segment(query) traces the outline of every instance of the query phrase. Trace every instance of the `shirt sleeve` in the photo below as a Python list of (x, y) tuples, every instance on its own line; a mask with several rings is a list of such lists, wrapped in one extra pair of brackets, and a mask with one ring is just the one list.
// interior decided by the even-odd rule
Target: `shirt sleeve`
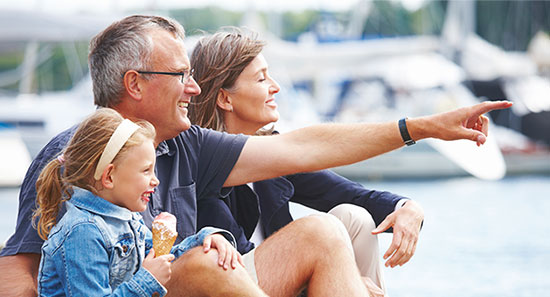
[[(76, 129), (76, 125), (70, 129), (63, 132), (58, 135), (47, 144), (38, 154), (31, 164), (22, 183), (19, 195), (19, 206), (15, 233), (8, 239), (5, 246), (0, 253), (0, 256), (14, 255), (20, 253), (29, 253), (40, 254), (41, 247), (44, 241), (39, 237), (37, 232), (32, 225), (32, 216), (35, 209), (36, 201), (36, 182), (42, 170), (46, 165), (50, 161), (60, 153), (69, 141)], [(58, 216), (59, 219), (64, 212), (64, 207)]]
[[(56, 264), (56, 268), (64, 283), (65, 295), (70, 296), (150, 296), (155, 292), (162, 296), (166, 294), (166, 290), (147, 270), (142, 267), (133, 275), (131, 279), (121, 284), (113, 290), (110, 285), (109, 279), (110, 275), (110, 256), (107, 247), (105, 246), (102, 234), (98, 228), (91, 223), (81, 223), (74, 226), (71, 231), (67, 234), (64, 242), (53, 258)], [(123, 270), (120, 273), (132, 273)]]
[(286, 177), (294, 185), (294, 194), (290, 200), (318, 210), (326, 212), (338, 205), (344, 203), (348, 203), (360, 206), (366, 209), (372, 215), (376, 225), (379, 225), (386, 217), (394, 211), (398, 201), (409, 198), (385, 191), (379, 191), (364, 188), (361, 184), (351, 181), (329, 170), (324, 170), (320, 171), (293, 175)]
[(222, 187), (238, 159), (248, 137), (242, 134), (235, 135), (216, 131), (208, 129), (199, 128), (200, 140), (200, 149), (198, 167), (197, 190), (197, 200), (211, 195), (217, 197), (222, 196), (226, 196), (229, 192), (222, 191)]

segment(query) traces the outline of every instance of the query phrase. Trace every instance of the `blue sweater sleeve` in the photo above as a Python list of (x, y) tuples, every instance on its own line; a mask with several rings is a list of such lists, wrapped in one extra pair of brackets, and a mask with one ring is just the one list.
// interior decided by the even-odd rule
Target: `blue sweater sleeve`
[(291, 197), (291, 201), (299, 203), (318, 210), (326, 212), (338, 205), (344, 203), (348, 203), (360, 206), (366, 209), (372, 215), (376, 225), (379, 225), (386, 217), (394, 211), (396, 205), (399, 200), (408, 198), (388, 192), (367, 189), (355, 182), (349, 180), (329, 170), (324, 170), (315, 172), (291, 175), (286, 177), (293, 185), (295, 194)]

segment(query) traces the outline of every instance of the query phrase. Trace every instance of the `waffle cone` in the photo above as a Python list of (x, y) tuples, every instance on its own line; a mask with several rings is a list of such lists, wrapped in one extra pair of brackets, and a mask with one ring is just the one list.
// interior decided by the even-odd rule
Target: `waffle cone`
[(155, 228), (155, 225), (152, 230), (153, 238), (153, 247), (155, 251), (155, 256), (159, 256), (169, 254), (178, 234), (174, 234), (165, 228)]

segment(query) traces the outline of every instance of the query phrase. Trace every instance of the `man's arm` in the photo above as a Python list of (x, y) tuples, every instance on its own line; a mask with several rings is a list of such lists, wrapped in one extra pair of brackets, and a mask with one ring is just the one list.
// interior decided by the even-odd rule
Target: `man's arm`
[(40, 254), (21, 253), (16, 255), (0, 257), (0, 296), (37, 296), (37, 276), (40, 259)]
[[(288, 133), (266, 137), (251, 137), (246, 143), (238, 160), (223, 186), (232, 186), (294, 173), (312, 171), (355, 163), (396, 149), (404, 145), (397, 122), (386, 123), (328, 124), (316, 125), (296, 130)], [(408, 131), (413, 140), (417, 141), (426, 138), (436, 138), (444, 140), (468, 139), (476, 142), (478, 146), (485, 142), (488, 129), (488, 118), (482, 115), (494, 109), (509, 108), (513, 103), (505, 101), (493, 101), (462, 108), (447, 112), (407, 120)]]

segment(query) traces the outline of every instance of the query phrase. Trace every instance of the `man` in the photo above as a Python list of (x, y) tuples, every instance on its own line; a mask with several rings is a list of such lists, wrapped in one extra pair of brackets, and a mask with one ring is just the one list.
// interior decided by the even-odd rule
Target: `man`
[[(157, 175), (161, 182), (143, 216), (148, 225), (159, 211), (169, 211), (178, 216), (178, 232), (182, 238), (195, 232), (196, 215), (195, 210), (197, 199), (211, 195), (223, 195), (222, 186), (232, 186), (283, 175), (343, 165), (370, 158), (403, 146), (403, 138), (419, 140), (430, 136), (446, 140), (469, 139), (480, 145), (484, 143), (488, 127), (488, 119), (481, 115), (493, 109), (510, 107), (509, 102), (488, 102), (442, 114), (407, 120), (409, 135), (400, 133), (397, 123), (318, 125), (271, 137), (252, 137), (224, 134), (191, 126), (186, 112), (191, 97), (200, 93), (200, 89), (190, 75), (189, 62), (183, 41), (183, 28), (175, 22), (159, 17), (133, 16), (114, 23), (92, 40), (89, 59), (91, 73), (94, 85), (94, 101), (99, 106), (114, 108), (127, 118), (149, 120), (157, 130)], [(256, 249), (246, 267), (248, 273), (267, 294), (275, 296), (294, 295), (307, 283), (309, 293), (333, 296), (363, 296), (367, 294), (358, 274), (341, 225), (334, 220), (317, 217), (309, 217), (291, 223), (269, 238)], [(9, 240), (0, 257), (0, 271), (9, 272), (0, 274), (0, 296), (31, 296), (36, 293), (36, 280), (41, 242), (30, 222), (35, 199), (34, 182), (44, 164), (59, 153), (65, 145), (73, 130), (69, 130), (61, 133), (41, 151), (31, 166), (22, 186), (16, 232)], [(214, 251), (206, 254), (195, 248), (175, 262), (172, 280), (168, 285), (169, 294), (182, 295), (213, 295), (258, 296), (263, 294), (242, 268), (223, 270), (216, 266)], [(396, 257), (400, 259), (407, 250), (398, 249)]]

